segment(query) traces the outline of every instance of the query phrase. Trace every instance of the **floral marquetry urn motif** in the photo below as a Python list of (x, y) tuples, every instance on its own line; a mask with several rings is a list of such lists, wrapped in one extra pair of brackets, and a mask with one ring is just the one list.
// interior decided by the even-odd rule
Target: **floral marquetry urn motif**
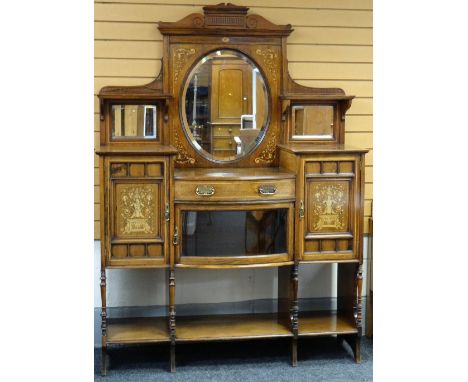
[(117, 226), (119, 236), (154, 236), (157, 232), (157, 220), (155, 216), (155, 200), (157, 200), (157, 189), (152, 185), (131, 185), (119, 184), (117, 191), (118, 205)]
[(311, 224), (312, 231), (319, 232), (324, 232), (331, 231), (335, 232), (348, 230), (348, 224), (349, 186), (348, 182), (316, 182), (311, 185), (311, 201), (312, 205)]

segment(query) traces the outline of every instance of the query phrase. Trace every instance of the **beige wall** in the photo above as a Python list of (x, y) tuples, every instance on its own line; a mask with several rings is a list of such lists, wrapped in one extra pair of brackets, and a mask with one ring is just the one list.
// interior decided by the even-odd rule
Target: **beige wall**
[[(302, 85), (324, 87), (340, 87), (356, 97), (347, 115), (346, 126), (346, 143), (356, 146), (371, 149), (366, 158), (366, 182), (365, 199), (366, 231), (372, 196), (373, 155), (372, 148), (372, 0), (238, 0), (233, 4), (249, 6), (252, 13), (257, 13), (278, 24), (293, 24), (294, 31), (288, 39), (289, 70), (292, 78)], [(95, 109), (94, 122), (95, 144), (99, 144), (99, 107), (96, 95), (104, 85), (137, 85), (150, 82), (159, 73), (162, 54), (162, 38), (156, 26), (156, 21), (176, 21), (193, 12), (202, 12), (201, 6), (208, 4), (218, 4), (220, 0), (101, 0), (95, 3)], [(99, 196), (98, 161), (95, 155), (95, 219), (94, 226), (95, 238), (99, 240)]]

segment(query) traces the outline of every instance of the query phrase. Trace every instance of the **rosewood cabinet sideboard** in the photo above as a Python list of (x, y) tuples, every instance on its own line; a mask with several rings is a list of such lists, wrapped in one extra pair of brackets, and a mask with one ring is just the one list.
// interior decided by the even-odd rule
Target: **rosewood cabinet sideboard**
[[(158, 28), (163, 36), (164, 54), (160, 76), (145, 86), (103, 87), (99, 93), (101, 129), (99, 149), (101, 220), (102, 375), (106, 374), (107, 347), (113, 344), (148, 343), (162, 342), (169, 344), (170, 370), (176, 369), (176, 345), (183, 342), (287, 337), (291, 339), (291, 365), (297, 365), (298, 338), (305, 336), (336, 336), (351, 344), (356, 362), (360, 361), (364, 165), (365, 150), (345, 146), (345, 116), (353, 97), (336, 88), (308, 88), (295, 83), (288, 74), (286, 39), (293, 30), (290, 25), (276, 25), (258, 15), (248, 13), (248, 8), (229, 4), (203, 7), (203, 14), (194, 13), (177, 22), (159, 22)], [(232, 269), (249, 267), (275, 267), (278, 274), (277, 308), (272, 313), (178, 317), (175, 291), (178, 269)], [(106, 301), (108, 289), (106, 269), (163, 268), (167, 270), (168, 315), (162, 317), (118, 318), (108, 317)], [(326, 311), (307, 311), (299, 308), (299, 267), (318, 263), (337, 263), (337, 309)]]

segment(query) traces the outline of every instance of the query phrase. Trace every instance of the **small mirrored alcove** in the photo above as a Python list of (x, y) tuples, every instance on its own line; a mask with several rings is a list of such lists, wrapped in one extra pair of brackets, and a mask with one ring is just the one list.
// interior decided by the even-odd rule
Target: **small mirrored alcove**
[(327, 140), (334, 139), (334, 107), (331, 105), (294, 105), (292, 108), (292, 139), (304, 139)]
[(265, 134), (267, 127), (269, 108), (269, 95), (265, 81), (259, 69), (252, 60), (245, 55), (235, 50), (223, 49), (210, 53), (197, 62), (189, 74), (185, 83), (181, 100), (182, 119), (185, 132), (192, 146), (202, 155), (209, 160), (221, 162), (227, 162), (241, 158), (249, 154), (259, 145)]
[(124, 104), (113, 104), (111, 108), (111, 125), (112, 139), (116, 140), (135, 139), (157, 139), (157, 109), (156, 105)]

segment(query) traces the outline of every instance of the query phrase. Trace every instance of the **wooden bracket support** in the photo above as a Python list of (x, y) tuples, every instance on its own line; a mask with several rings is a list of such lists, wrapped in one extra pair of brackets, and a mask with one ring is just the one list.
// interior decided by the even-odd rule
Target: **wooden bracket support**
[(281, 119), (283, 122), (287, 120), (287, 116), (288, 110), (290, 106), (290, 100), (282, 100), (281, 117)]

